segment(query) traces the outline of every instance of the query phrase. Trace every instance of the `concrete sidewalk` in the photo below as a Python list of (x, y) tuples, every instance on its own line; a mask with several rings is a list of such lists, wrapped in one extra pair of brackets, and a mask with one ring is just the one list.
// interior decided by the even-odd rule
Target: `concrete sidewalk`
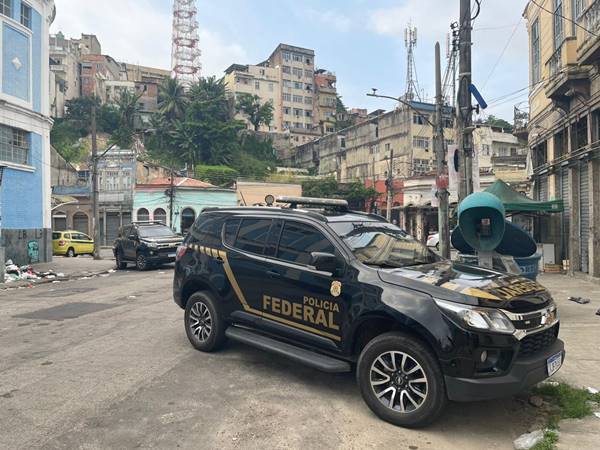
[(33, 270), (38, 273), (42, 272), (53, 272), (57, 276), (49, 278), (42, 278), (30, 280), (23, 280), (6, 283), (0, 283), (0, 290), (7, 289), (11, 289), (33, 285), (37, 285), (57, 281), (62, 281), (105, 273), (115, 268), (114, 256), (112, 254), (112, 249), (101, 249), (100, 254), (102, 259), (96, 260), (87, 255), (70, 258), (59, 256), (54, 256), (52, 262), (44, 263), (32, 264)]
[[(565, 343), (566, 353), (566, 359), (564, 365), (552, 379), (582, 388), (592, 387), (600, 390), (600, 316), (595, 314), (600, 307), (600, 285), (580, 278), (574, 278), (558, 274), (543, 274), (537, 279), (540, 283), (549, 289), (558, 305), (561, 322), (560, 337)], [(560, 421), (560, 431), (561, 435), (557, 445), (557, 449), (590, 449), (597, 448), (597, 444), (600, 440), (600, 419), (594, 416), (581, 419), (572, 419)], [(583, 305), (567, 300), (569, 296), (589, 298), (591, 303)]]

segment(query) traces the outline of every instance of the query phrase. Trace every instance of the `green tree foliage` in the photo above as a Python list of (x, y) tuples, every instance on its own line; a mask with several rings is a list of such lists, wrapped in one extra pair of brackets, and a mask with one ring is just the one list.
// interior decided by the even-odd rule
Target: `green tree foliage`
[(309, 197), (346, 199), (351, 207), (359, 209), (365, 209), (366, 204), (379, 195), (375, 189), (366, 187), (358, 180), (349, 183), (339, 184), (334, 178), (328, 178), (308, 180), (302, 182), (302, 188), (303, 196)]
[(513, 127), (514, 126), (507, 121), (503, 119), (497, 117), (493, 115), (489, 115), (486, 120), (480, 123), (482, 123), (490, 126), (502, 128), (508, 131), (512, 131)]
[(220, 166), (198, 165), (195, 169), (195, 176), (202, 180), (217, 186), (226, 187), (231, 187), (239, 175), (238, 171), (230, 167), (219, 165)]
[(171, 78), (166, 78), (159, 88), (158, 93), (158, 100), (159, 112), (169, 121), (173, 121), (182, 117), (184, 113), (187, 103), (187, 99), (184, 87), (178, 80)]
[[(187, 167), (194, 172), (194, 167), (201, 165), (226, 165), (235, 167), (236, 161), (240, 161), (241, 142), (238, 133), (245, 127), (242, 122), (234, 118), (236, 108), (228, 93), (224, 80), (211, 77), (201, 79), (184, 92), (185, 99), (177, 102), (181, 107), (176, 114), (168, 114), (174, 108), (167, 108), (165, 103), (159, 106), (159, 111), (152, 119), (152, 127), (156, 132), (146, 142), (150, 154), (157, 159)], [(160, 87), (161, 98), (166, 102), (167, 94), (164, 90), (168, 87), (174, 92), (181, 93), (173, 81)], [(171, 104), (177, 103), (171, 100)]]
[(69, 121), (62, 119), (56, 119), (50, 135), (52, 145), (65, 160), (72, 163), (81, 162), (87, 155), (87, 150), (83, 142), (80, 140), (81, 136), (80, 130)]
[(335, 130), (338, 131), (349, 127), (353, 125), (353, 123), (348, 113), (347, 109), (342, 100), (341, 96), (337, 95), (336, 107)]
[(123, 90), (114, 107), (118, 113), (118, 127), (112, 131), (111, 143), (117, 144), (120, 148), (130, 148), (133, 142), (133, 136), (135, 132), (136, 122), (139, 117), (140, 109), (139, 101), (142, 95), (141, 93), (137, 94), (127, 90)]
[(253, 126), (255, 131), (259, 130), (261, 125), (269, 126), (273, 119), (273, 105), (271, 101), (261, 104), (259, 96), (243, 93), (238, 96), (238, 101), (236, 107), (238, 111), (244, 115)]

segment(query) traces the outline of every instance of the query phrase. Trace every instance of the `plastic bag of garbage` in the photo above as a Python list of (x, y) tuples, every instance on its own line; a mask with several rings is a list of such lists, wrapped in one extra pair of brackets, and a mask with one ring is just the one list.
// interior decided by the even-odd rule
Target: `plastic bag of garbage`
[(520, 436), (513, 442), (515, 450), (528, 450), (535, 446), (539, 442), (543, 439), (544, 434), (543, 430), (536, 430), (530, 433), (526, 433)]

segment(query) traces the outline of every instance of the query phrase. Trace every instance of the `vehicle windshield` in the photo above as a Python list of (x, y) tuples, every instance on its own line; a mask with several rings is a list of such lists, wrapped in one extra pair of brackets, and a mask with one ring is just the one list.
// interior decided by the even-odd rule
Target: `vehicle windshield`
[(147, 226), (139, 227), (139, 236), (143, 238), (170, 237), (175, 237), (175, 234), (169, 227), (161, 225), (154, 226)]
[(424, 245), (396, 226), (388, 223), (380, 222), (368, 222), (334, 222), (329, 224), (362, 263), (382, 267), (391, 267), (395, 268), (432, 263), (441, 259)]

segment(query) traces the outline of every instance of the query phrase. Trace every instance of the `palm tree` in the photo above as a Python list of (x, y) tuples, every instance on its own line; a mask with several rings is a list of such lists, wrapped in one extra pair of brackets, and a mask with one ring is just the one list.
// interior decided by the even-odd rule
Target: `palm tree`
[(187, 102), (187, 97), (184, 86), (176, 79), (172, 78), (168, 78), (159, 86), (158, 95), (158, 102), (159, 112), (166, 117), (169, 122), (180, 118), (183, 116)]

